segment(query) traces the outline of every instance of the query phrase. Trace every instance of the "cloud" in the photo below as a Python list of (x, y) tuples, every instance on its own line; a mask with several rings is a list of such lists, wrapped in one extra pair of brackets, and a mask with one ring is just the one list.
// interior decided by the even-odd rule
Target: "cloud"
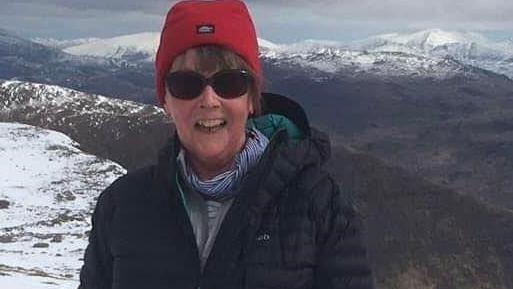
[[(430, 28), (439, 28), (449, 30), (467, 30), (479, 31), (502, 30), (513, 31), (513, 1), (501, 0), (463, 0), (457, 1), (435, 0), (425, 1), (403, 0), (360, 0), (356, 1), (340, 0), (309, 1), (303, 0), (290, 1), (272, 0), (249, 0), (248, 3), (255, 16), (258, 28), (266, 34), (278, 35), (282, 39), (298, 37), (333, 39), (355, 39), (375, 34), (396, 31), (411, 31)], [(304, 33), (300, 37), (297, 33)]]
[(87, 11), (91, 10), (96, 11), (105, 11), (118, 12), (135, 11), (147, 14), (152, 14), (165, 13), (170, 6), (177, 1), (163, 0), (147, 0), (143, 1), (125, 0), (21, 0), (13, 1), (1, 0), (0, 5), (5, 8), (11, 6), (20, 6), (29, 7), (31, 6), (46, 7), (58, 9), (66, 9), (69, 11)]
[[(513, 1), (505, 0), (461, 0), (457, 1), (437, 0), (324, 0), (315, 1), (306, 0), (246, 0), (249, 7), (271, 7), (283, 10), (288, 10), (292, 9), (308, 11), (313, 14), (328, 16), (343, 16), (347, 19), (374, 19), (378, 20), (397, 19), (407, 19), (411, 21), (428, 20), (454, 20), (495, 21), (508, 20), (513, 14)], [(77, 12), (90, 11), (110, 11), (114, 13), (119, 12), (133, 11), (146, 14), (164, 15), (172, 4), (178, 1), (170, 0), (47, 0), (21, 0), (13, 1), (1, 0), (0, 4), (4, 11), (9, 11), (8, 7), (12, 5), (36, 6), (40, 7), (45, 6), (57, 9), (62, 8)]]
[(51, 37), (64, 39), (68, 38), (89, 37), (109, 37), (117, 35), (147, 31), (158, 31), (161, 27), (164, 16), (173, 1), (160, 0), (144, 1), (132, 1), (110, 0), (101, 1), (93, 0), (22, 0), (5, 2), (0, 0), (0, 27), (30, 37)]
[[(434, 0), (323, 0), (316, 1), (305, 0), (247, 0), (246, 2), (253, 14), (260, 36), (274, 41), (293, 41), (308, 38), (340, 39), (360, 37), (373, 34), (393, 31), (432, 28), (485, 31), (490, 30), (513, 31), (513, 1), (505, 0), (462, 0), (458, 1)], [(0, 27), (15, 29), (41, 35), (68, 37), (98, 36), (103, 37), (145, 31), (158, 31), (161, 27), (165, 14), (175, 1), (171, 0), (22, 0), (14, 1), (0, 0)]]
[(405, 0), (359, 0), (355, 1), (341, 0), (308, 1), (304, 0), (288, 1), (252, 0), (254, 1), (246, 1), (251, 5), (257, 7), (267, 7), (271, 6), (277, 9), (295, 9), (308, 11), (312, 14), (330, 18), (336, 17), (340, 20), (369, 20), (378, 21), (405, 20), (414, 22), (419, 21), (449, 21), (453, 22), (466, 21), (473, 21), (477, 22), (488, 21), (498, 22), (503, 21), (509, 22), (513, 13), (513, 1), (505, 0), (462, 0), (458, 1), (436, 0), (425, 1)]

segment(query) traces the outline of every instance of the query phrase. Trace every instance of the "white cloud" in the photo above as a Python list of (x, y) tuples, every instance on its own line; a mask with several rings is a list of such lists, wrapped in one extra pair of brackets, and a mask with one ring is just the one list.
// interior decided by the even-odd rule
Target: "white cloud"
[[(339, 39), (356, 38), (377, 33), (432, 28), (486, 31), (490, 30), (513, 31), (513, 1), (505, 0), (462, 0), (458, 1), (436, 0), (425, 1), (413, 0), (324, 0), (317, 1), (305, 0), (248, 0), (247, 3), (254, 16), (261, 37), (276, 41), (291, 41), (309, 38)], [(42, 35), (65, 38), (91, 36), (109, 36), (146, 31), (158, 31), (170, 6), (177, 1), (169, 0), (39, 0), (22, 0), (14, 1), (0, 0), (0, 28), (29, 32), (31, 36)]]

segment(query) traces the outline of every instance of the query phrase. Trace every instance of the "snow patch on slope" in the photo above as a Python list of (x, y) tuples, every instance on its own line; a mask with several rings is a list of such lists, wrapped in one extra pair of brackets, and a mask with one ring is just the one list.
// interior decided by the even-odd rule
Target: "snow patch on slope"
[(82, 45), (93, 42), (101, 40), (101, 38), (92, 37), (88, 38), (82, 38), (67, 40), (63, 40), (52, 38), (39, 38), (37, 37), (30, 40), (40, 44), (50, 47), (61, 49), (65, 49), (70, 47)]
[(66, 48), (64, 51), (74, 55), (81, 55), (119, 59), (129, 59), (137, 58), (137, 60), (154, 61), (154, 60), (160, 37), (160, 33), (146, 32), (142, 33), (120, 36), (107, 39), (100, 39), (83, 44)]
[(431, 29), (409, 34), (404, 34), (394, 33), (375, 36), (352, 44), (353, 49), (368, 51), (369, 53), (390, 52), (399, 52), (423, 56), (429, 58), (438, 58), (449, 57), (465, 64), (470, 65), (505, 75), (513, 80), (513, 42), (509, 41), (505, 41), (501, 42), (493, 41), (478, 33), (466, 32), (451, 32), (438, 29)]
[(61, 133), (42, 129), (32, 126), (14, 123), (0, 123), (0, 220), (0, 288), (75, 288), (78, 284), (78, 275), (87, 241), (87, 232), (90, 228), (90, 216), (99, 193), (115, 179), (125, 173), (124, 169), (116, 163), (83, 153), (76, 143)]
[[(131, 101), (110, 98), (99, 95), (86, 93), (75, 90), (54, 85), (42, 84), (19, 81), (0, 81), (0, 94), (2, 97), (0, 100), (0, 112), (7, 113), (11, 110), (20, 108), (26, 106), (41, 110), (46, 110), (50, 107), (54, 109), (54, 115), (64, 110), (72, 111), (76, 114), (82, 117), (89, 116), (93, 117), (97, 116), (113, 114), (126, 116), (143, 112), (150, 114), (161, 114), (163, 110), (154, 106), (146, 105)], [(60, 111), (57, 107), (61, 107)]]

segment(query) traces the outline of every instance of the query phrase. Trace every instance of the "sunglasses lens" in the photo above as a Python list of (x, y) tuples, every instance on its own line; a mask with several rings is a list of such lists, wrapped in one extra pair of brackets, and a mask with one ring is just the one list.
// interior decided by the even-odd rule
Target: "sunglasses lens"
[(220, 96), (227, 99), (234, 98), (241, 96), (248, 91), (248, 87), (250, 76), (247, 72), (240, 70), (226, 70), (228, 71), (223, 71), (217, 74), (213, 77), (213, 87), (216, 93)]
[(247, 93), (249, 84), (253, 77), (245, 70), (234, 69), (221, 71), (213, 75), (211, 78), (207, 79), (202, 75), (193, 71), (178, 71), (168, 74), (166, 78), (166, 84), (171, 96), (181, 99), (193, 99), (199, 96), (202, 92), (207, 84), (211, 85), (215, 91), (220, 97), (228, 99), (235, 98)]
[(181, 99), (192, 99), (200, 95), (204, 88), (205, 84), (202, 76), (197, 74), (193, 72), (187, 72), (178, 71), (169, 74), (166, 78), (166, 83), (170, 93), (174, 97)]

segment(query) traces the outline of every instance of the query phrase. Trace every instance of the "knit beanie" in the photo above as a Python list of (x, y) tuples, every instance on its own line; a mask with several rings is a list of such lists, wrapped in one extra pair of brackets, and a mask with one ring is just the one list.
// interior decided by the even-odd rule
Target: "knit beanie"
[(241, 56), (256, 73), (257, 85), (261, 82), (262, 76), (261, 65), (259, 59), (258, 44), (254, 25), (246, 5), (240, 0), (185, 0), (173, 5), (167, 15), (161, 34), (160, 42), (156, 57), (156, 90), (159, 103), (163, 105), (165, 101), (165, 78), (175, 58), (190, 48), (211, 44), (219, 45), (228, 49)]

